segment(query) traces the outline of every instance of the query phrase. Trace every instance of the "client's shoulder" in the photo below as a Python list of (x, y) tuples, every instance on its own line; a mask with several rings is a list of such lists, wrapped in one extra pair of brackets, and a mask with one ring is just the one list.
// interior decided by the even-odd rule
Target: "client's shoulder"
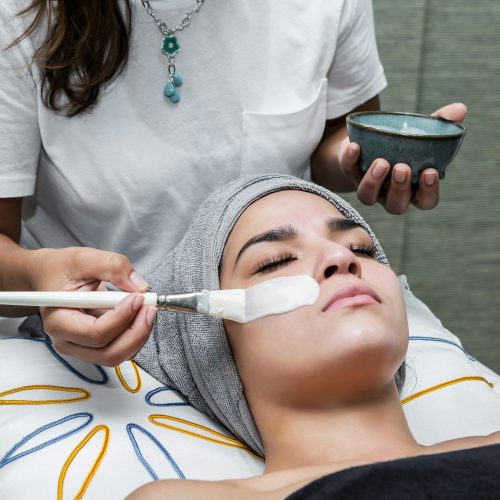
[[(232, 480), (218, 481), (188, 480), (159, 480), (147, 484), (137, 489), (128, 496), (125, 500), (163, 500), (166, 498), (174, 498), (177, 500), (186, 500), (203, 498), (205, 500), (220, 500), (224, 499), (253, 500), (262, 496), (259, 491), (251, 487), (247, 487), (244, 481), (230, 481)], [(267, 497), (264, 493), (263, 498)]]
[(189, 480), (160, 480), (146, 484), (130, 494), (125, 500), (163, 500), (167, 498), (174, 498), (178, 500), (187, 500), (203, 498), (203, 500), (235, 500), (271, 500), (282, 499), (286, 497), (307, 484), (331, 471), (331, 467), (326, 471), (322, 468), (305, 467), (305, 468), (262, 475), (241, 479), (217, 481)]

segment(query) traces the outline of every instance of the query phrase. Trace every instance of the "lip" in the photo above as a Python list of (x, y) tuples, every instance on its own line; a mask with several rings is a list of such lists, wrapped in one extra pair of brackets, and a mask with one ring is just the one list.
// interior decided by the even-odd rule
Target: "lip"
[(380, 298), (376, 292), (366, 285), (362, 284), (350, 284), (341, 286), (337, 289), (326, 303), (322, 309), (322, 311), (339, 309), (343, 307), (367, 305), (371, 304), (380, 303), (382, 302)]

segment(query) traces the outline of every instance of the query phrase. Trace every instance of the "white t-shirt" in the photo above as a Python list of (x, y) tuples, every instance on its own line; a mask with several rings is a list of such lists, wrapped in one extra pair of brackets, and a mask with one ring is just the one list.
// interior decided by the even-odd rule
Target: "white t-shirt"
[[(141, 272), (146, 272), (180, 240), (195, 210), (214, 188), (240, 176), (273, 171), (308, 177), (310, 156), (322, 136), (325, 120), (341, 116), (380, 92), (386, 84), (375, 41), (371, 0), (237, 0), (207, 0), (188, 28), (177, 34), (181, 50), (176, 59), (177, 72), (184, 78), (180, 103), (174, 104), (162, 95), (167, 78), (167, 59), (161, 52), (162, 38), (153, 20), (146, 13), (139, 0), (134, 0), (134, 28), (129, 63), (124, 73), (104, 91), (99, 103), (92, 111), (69, 119), (43, 106), (36, 69), (31, 74), (27, 67), (37, 42), (36, 35), (0, 55), (0, 197), (26, 197), (23, 212), (22, 244), (30, 248), (45, 247), (87, 246), (124, 253)], [(14, 16), (29, 0), (2, 0), (0, 7), (0, 47), (5, 47), (24, 30), (27, 20)], [(150, 0), (159, 17), (171, 26), (179, 22), (194, 0)]]

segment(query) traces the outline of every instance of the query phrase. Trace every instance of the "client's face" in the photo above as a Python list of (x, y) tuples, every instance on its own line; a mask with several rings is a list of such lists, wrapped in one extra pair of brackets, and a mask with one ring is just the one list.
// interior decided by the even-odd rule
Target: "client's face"
[(408, 340), (407, 322), (402, 294), (397, 278), (391, 269), (379, 263), (373, 256), (373, 245), (369, 234), (362, 228), (349, 222), (334, 206), (320, 196), (298, 191), (282, 191), (268, 195), (252, 204), (239, 219), (226, 243), (221, 266), (221, 288), (245, 288), (263, 281), (281, 276), (306, 274), (315, 278), (320, 286), (320, 294), (316, 303), (285, 314), (265, 317), (246, 324), (224, 322), (250, 405), (257, 392), (260, 398), (282, 401), (284, 405), (325, 404), (328, 398), (346, 400), (370, 394), (393, 383), (394, 374), (404, 359)]

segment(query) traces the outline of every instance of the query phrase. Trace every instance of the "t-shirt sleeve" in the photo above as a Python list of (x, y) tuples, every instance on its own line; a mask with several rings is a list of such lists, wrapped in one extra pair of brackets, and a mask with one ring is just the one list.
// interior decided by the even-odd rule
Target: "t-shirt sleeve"
[[(30, 67), (33, 49), (29, 38), (11, 48), (6, 49), (12, 42), (17, 37), (23, 32), (24, 28), (20, 18), (4, 6), (0, 6), (0, 198), (31, 196), (35, 190), (38, 161), (41, 147), (41, 142), (38, 124), (37, 108), (38, 104), (36, 85)], [(12, 7), (12, 2), (6, 2)]]
[(338, 39), (334, 59), (328, 74), (327, 109), (327, 119), (337, 118), (351, 111), (355, 108), (378, 94), (387, 84), (377, 48), (375, 33), (372, 0), (345, 0), (341, 15)]

